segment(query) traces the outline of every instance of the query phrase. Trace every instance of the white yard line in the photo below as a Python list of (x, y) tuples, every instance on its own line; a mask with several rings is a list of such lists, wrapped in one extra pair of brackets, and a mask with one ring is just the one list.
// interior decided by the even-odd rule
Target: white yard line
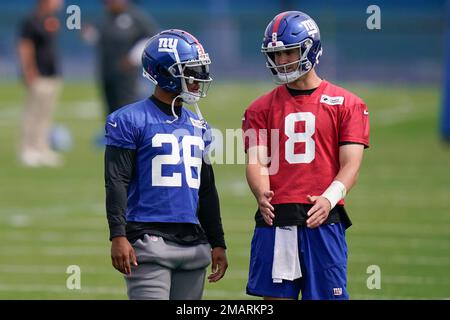
[(105, 245), (105, 247), (95, 247), (91, 246), (71, 247), (65, 246), (59, 247), (43, 246), (39, 247), (33, 246), (12, 246), (5, 248), (1, 249), (0, 256), (19, 256), (36, 255), (36, 254), (44, 256), (66, 256), (64, 257), (73, 256), (102, 256), (109, 257), (109, 246)]
[(24, 293), (31, 292), (57, 293), (80, 294), (93, 294), (116, 295), (122, 295), (126, 299), (126, 288), (121, 289), (116, 287), (85, 287), (84, 288), (82, 284), (80, 290), (69, 290), (63, 285), (34, 284), (0, 284), (0, 291), (9, 292), (20, 292)]
[(103, 202), (93, 203), (85, 203), (81, 202), (79, 203), (73, 203), (69, 205), (51, 205), (39, 207), (8, 207), (3, 206), (0, 210), (0, 220), (5, 220), (15, 215), (26, 215), (40, 219), (47, 217), (53, 217), (57, 218), (63, 216), (68, 215), (82, 211), (97, 213), (100, 211), (103, 214), (105, 210), (104, 204)]
[[(244, 291), (235, 291), (215, 290), (211, 290), (208, 289), (204, 290), (203, 298), (213, 298), (211, 299), (223, 297), (231, 299), (251, 299), (251, 296), (247, 295)], [(245, 288), (242, 289), (245, 290)]]
[[(368, 265), (402, 265), (409, 266), (413, 265), (420, 266), (432, 266), (434, 267), (439, 266), (446, 267), (450, 266), (450, 256), (424, 256), (413, 254), (409, 255), (387, 254), (382, 256), (378, 253), (374, 253), (373, 255), (369, 255), (354, 253), (354, 251), (349, 251), (349, 263), (363, 263)], [(250, 249), (234, 248), (233, 252), (229, 254), (239, 257), (243, 257), (248, 259), (250, 253)]]
[[(19, 256), (34, 255), (38, 254), (50, 256), (62, 256), (66, 257), (73, 256), (103, 256), (107, 257), (109, 254), (109, 247), (105, 242), (105, 246), (43, 246), (39, 247), (33, 246), (13, 246), (2, 248), (0, 256)], [(368, 266), (373, 264), (378, 265), (404, 265), (439, 266), (446, 267), (450, 266), (450, 257), (446, 256), (401, 255), (393, 254), (384, 256), (380, 256), (376, 254), (370, 255), (359, 254), (351, 252), (349, 254), (349, 262), (354, 263), (367, 263)], [(249, 254), (249, 249), (235, 248), (232, 254), (240, 257), (244, 257), (248, 258)]]
[(358, 226), (353, 229), (352, 232), (365, 233), (367, 232), (372, 233), (377, 233), (381, 232), (386, 233), (394, 233), (392, 234), (406, 233), (411, 235), (418, 234), (422, 235), (425, 234), (429, 234), (432, 236), (436, 234), (450, 235), (450, 229), (448, 224), (436, 223), (427, 223), (419, 222), (415, 223), (410, 221), (406, 222), (379, 223), (374, 224), (369, 222), (358, 222)]
[(351, 235), (351, 240), (349, 240), (349, 245), (353, 247), (362, 247), (401, 248), (428, 248), (430, 247), (438, 249), (450, 249), (450, 240), (441, 239), (417, 238), (400, 238), (393, 235), (389, 237), (378, 237), (359, 235)]
[(94, 243), (99, 244), (108, 242), (108, 235), (92, 232), (80, 231), (70, 232), (69, 236), (66, 230), (56, 231), (40, 232), (36, 234), (26, 233), (20, 230), (15, 231), (7, 231), (1, 232), (0, 237), (3, 241), (9, 241), (9, 243), (14, 243), (14, 245), (26, 243), (30, 242), (36, 244), (37, 242), (52, 243), (66, 243), (64, 244), (73, 243)]
[[(60, 265), (0, 265), (0, 273), (19, 274), (65, 274), (68, 266)], [(86, 267), (80, 266), (81, 275), (85, 273), (92, 274), (104, 274), (110, 272), (114, 272), (113, 267), (106, 269), (107, 268)]]
[[(50, 231), (38, 230), (32, 233), (25, 233), (21, 230), (12, 229), (4, 231), (0, 234), (0, 238), (16, 244), (19, 243), (21, 244), (29, 242), (33, 243), (40, 242), (57, 243), (61, 242), (68, 243), (76, 243), (76, 242), (101, 244), (107, 241), (107, 235), (92, 231), (70, 231), (69, 237), (67, 230), (54, 230)], [(382, 237), (363, 235), (356, 235), (352, 234), (346, 238), (350, 238), (349, 245), (353, 247), (377, 247), (385, 248), (393, 247), (400, 248), (427, 248), (431, 247), (441, 249), (445, 249), (450, 248), (450, 240), (442, 239), (433, 239), (428, 237), (400, 238), (395, 235), (387, 235)], [(238, 244), (244, 247), (250, 246), (250, 238), (245, 237), (241, 239), (233, 239), (232, 242), (234, 247)], [(233, 231), (233, 224), (239, 222), (237, 220), (230, 221), (226, 219), (226, 228)], [(241, 225), (244, 222), (239, 221)], [(249, 236), (246, 233), (242, 235)]]
[[(10, 285), (0, 284), (0, 292), (9, 292), (14, 293), (18, 292), (23, 293), (39, 292), (46, 293), (54, 293), (81, 294), (79, 295), (88, 294), (97, 294), (119, 296), (123, 296), (126, 300), (126, 288), (110, 287), (101, 286), (97, 287), (83, 287), (83, 284), (80, 290), (70, 290), (62, 285), (34, 284), (25, 285), (23, 284), (18, 284)], [(205, 299), (212, 298), (218, 298), (223, 297), (233, 299), (250, 299), (252, 298), (244, 293), (246, 292), (238, 291), (212, 290), (206, 289), (203, 296)]]
[[(443, 277), (435, 276), (437, 277), (427, 276), (419, 276), (397, 275), (383, 275), (383, 272), (381, 272), (381, 286), (383, 289), (383, 284), (406, 285), (433, 286), (443, 286), (447, 287), (450, 286), (450, 277)], [(359, 282), (366, 283), (367, 279), (370, 275), (365, 276), (354, 276), (349, 279), (353, 282)]]
[[(68, 265), (8, 265), (2, 264), (4, 265), (0, 265), (0, 274), (4, 273), (11, 274), (39, 274), (58, 275), (65, 274), (67, 269)], [(80, 267), (81, 274), (99, 274), (116, 273), (112, 266), (109, 268), (102, 268), (89, 266), (85, 267), (85, 263), (79, 265)], [(226, 277), (229, 279), (241, 280), (246, 281), (248, 276), (248, 270), (235, 270), (233, 271), (227, 271)], [(72, 263), (76, 265), (76, 260)]]
[[(106, 223), (106, 219), (104, 215), (104, 208), (103, 204), (73, 204), (66, 206), (48, 206), (40, 208), (30, 208), (24, 209), (18, 208), (0, 209), (0, 222), (6, 222), (12, 226), (20, 226), (23, 224), (29, 225), (34, 223), (43, 224), (47, 227), (57, 228), (58, 227), (67, 228), (68, 226), (81, 227), (87, 226), (92, 227), (92, 222), (103, 221)], [(371, 222), (358, 221), (358, 226), (350, 230), (355, 236), (361, 236), (359, 234), (368, 232), (371, 234), (375, 233), (410, 234), (420, 234), (418, 235), (430, 234), (431, 237), (437, 234), (450, 235), (450, 230), (447, 224), (427, 222), (428, 223), (420, 222), (415, 223), (410, 221), (406, 222), (378, 223), (375, 225)], [(227, 227), (230, 228), (231, 226), (237, 230), (241, 230), (245, 228), (252, 232), (254, 225), (248, 225), (243, 222), (253, 221), (253, 219), (228, 219), (224, 218)], [(77, 214), (81, 211), (93, 213), (88, 216), (84, 215), (78, 218)], [(78, 219), (69, 223), (65, 219), (68, 215)], [(44, 218), (53, 218), (50, 220), (46, 220), (42, 222)]]
[[(84, 287), (82, 286), (80, 290), (70, 290), (61, 285), (35, 284), (23, 285), (25, 284), (18, 284), (10, 285), (0, 284), (0, 292), (18, 293), (34, 293), (38, 292), (47, 294), (50, 293), (60, 294), (62, 293), (83, 295), (84, 294), (98, 294), (116, 296), (123, 296), (124, 299), (127, 299), (126, 294), (126, 289), (124, 288), (99, 286), (100, 287)], [(210, 289), (205, 289), (203, 298), (206, 299), (224, 298), (235, 299), (241, 299), (250, 300), (255, 298), (247, 295), (242, 291), (209, 290)], [(386, 299), (391, 300), (407, 300), (428, 299), (424, 297), (410, 296), (381, 295), (369, 294), (354, 294), (349, 298), (360, 300), (382, 300)], [(439, 298), (442, 299), (450, 299), (448, 298)]]
[(450, 266), (450, 257), (446, 256), (422, 256), (414, 254), (415, 255), (400, 255), (394, 254), (381, 256), (376, 254), (372, 255), (355, 254), (351, 252), (349, 254), (349, 261), (352, 262), (363, 263), (367, 263), (367, 265), (404, 265), (408, 266), (412, 265), (431, 266), (439, 266), (446, 267)]
[[(84, 101), (70, 102), (63, 102), (58, 104), (56, 111), (56, 119), (101, 119), (103, 110), (100, 102), (89, 100)], [(8, 121), (16, 119), (19, 121), (23, 113), (24, 104), (14, 103), (9, 103), (7, 107), (0, 108), (0, 119), (3, 121), (9, 120)]]

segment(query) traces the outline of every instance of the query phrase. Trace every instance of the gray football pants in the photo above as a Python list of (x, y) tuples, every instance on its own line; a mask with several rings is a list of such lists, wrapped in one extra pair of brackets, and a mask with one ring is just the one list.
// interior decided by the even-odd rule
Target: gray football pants
[(149, 235), (145, 235), (143, 240), (139, 239), (133, 245), (137, 259), (138, 266), (132, 266), (131, 274), (125, 276), (127, 287), (127, 292), (129, 299), (134, 300), (198, 300), (202, 298), (203, 291), (206, 272), (206, 267), (211, 263), (211, 248), (209, 244), (203, 244), (192, 246), (184, 246), (171, 242), (167, 241), (160, 237)]

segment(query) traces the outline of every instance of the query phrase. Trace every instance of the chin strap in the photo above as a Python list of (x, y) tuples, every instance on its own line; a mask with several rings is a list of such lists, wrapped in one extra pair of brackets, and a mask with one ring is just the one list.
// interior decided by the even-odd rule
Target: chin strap
[[(171, 110), (174, 117), (174, 119), (172, 120), (166, 120), (167, 123), (172, 123), (178, 120), (179, 118), (175, 111), (175, 103), (178, 98), (179, 98), (185, 103), (182, 96), (181, 95), (177, 95), (172, 101), (171, 106)], [(193, 103), (196, 113), (199, 119), (203, 124), (206, 123), (205, 119), (204, 119), (199, 107), (197, 103)]]
[(175, 97), (172, 101), (171, 106), (171, 110), (174, 117), (174, 119), (172, 120), (166, 120), (167, 123), (172, 123), (178, 120), (179, 117), (178, 116), (175, 111), (175, 103), (178, 98), (181, 98), (181, 96), (179, 95)]
[(197, 103), (194, 104), (195, 110), (196, 111), (198, 118), (199, 116), (199, 119), (203, 124), (206, 123), (205, 119), (204, 119), (199, 107)]

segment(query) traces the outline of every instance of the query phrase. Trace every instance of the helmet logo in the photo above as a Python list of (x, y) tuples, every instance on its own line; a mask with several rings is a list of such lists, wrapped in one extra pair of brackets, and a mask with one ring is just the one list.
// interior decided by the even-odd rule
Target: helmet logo
[(272, 34), (272, 42), (275, 43), (277, 42), (277, 33), (275, 32), (273, 33)]
[(313, 43), (310, 39), (307, 39), (304, 43), (304, 47), (307, 48), (311, 47)]
[(310, 61), (307, 61), (304, 66), (305, 71), (309, 71), (312, 67), (312, 65)]
[(197, 44), (196, 47), (197, 51), (199, 56), (205, 53), (203, 47), (199, 44)]
[(178, 39), (174, 38), (159, 38), (158, 52), (171, 52), (175, 51), (178, 43)]
[(319, 33), (318, 28), (314, 21), (311, 19), (309, 19), (301, 22), (307, 31), (309, 33), (307, 34), (313, 37), (313, 38)]

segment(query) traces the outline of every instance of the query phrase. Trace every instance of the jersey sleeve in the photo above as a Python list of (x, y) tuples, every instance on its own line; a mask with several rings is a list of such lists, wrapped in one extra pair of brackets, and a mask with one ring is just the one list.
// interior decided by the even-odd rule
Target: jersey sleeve
[(138, 130), (133, 124), (122, 117), (118, 116), (113, 113), (107, 117), (107, 120), (105, 126), (105, 131), (106, 145), (113, 146), (121, 148), (130, 149), (136, 149), (137, 147)]
[(340, 115), (339, 144), (352, 143), (356, 143), (363, 144), (365, 147), (369, 147), (369, 132), (370, 126), (367, 106), (364, 104), (357, 104), (350, 107), (344, 107)]
[(21, 39), (25, 39), (32, 40), (35, 38), (34, 30), (31, 21), (28, 19), (21, 21), (21, 23), (19, 29), (19, 36)]
[(244, 146), (245, 152), (251, 147), (258, 146), (267, 146), (268, 142), (267, 137), (268, 129), (266, 113), (263, 111), (246, 110), (246, 111), (242, 120), (242, 126)]

